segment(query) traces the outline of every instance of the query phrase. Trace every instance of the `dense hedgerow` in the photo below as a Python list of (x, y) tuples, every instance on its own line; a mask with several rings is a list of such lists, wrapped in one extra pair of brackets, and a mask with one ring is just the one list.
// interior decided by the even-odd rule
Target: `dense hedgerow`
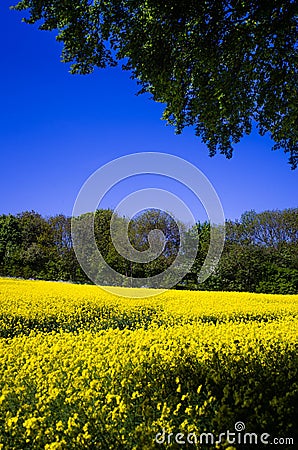
[(227, 430), (235, 431), (234, 426), (239, 420), (245, 423), (245, 431), (260, 434), (268, 432), (270, 439), (292, 437), (295, 445), (284, 445), (277, 448), (294, 448), (297, 443), (296, 429), (298, 390), (297, 321), (297, 296), (279, 296), (236, 293), (186, 292), (169, 291), (157, 297), (141, 299), (115, 297), (95, 287), (43, 282), (18, 281), (2, 279), (0, 283), (1, 340), (0, 347), (0, 449), (18, 450), (31, 449), (115, 449), (202, 448), (261, 448), (262, 444), (245, 446), (223, 442), (219, 444), (178, 444), (171, 440), (162, 444), (155, 442), (155, 434), (195, 433), (198, 437), (203, 433), (213, 433), (215, 437)]

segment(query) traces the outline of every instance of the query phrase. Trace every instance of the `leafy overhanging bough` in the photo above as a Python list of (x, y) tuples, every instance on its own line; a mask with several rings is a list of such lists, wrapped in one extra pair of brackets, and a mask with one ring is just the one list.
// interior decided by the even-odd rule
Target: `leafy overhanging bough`
[(232, 157), (233, 147), (244, 135), (250, 133), (255, 121), (261, 136), (268, 132), (275, 143), (273, 149), (283, 148), (289, 155), (289, 162), (293, 170), (298, 165), (298, 112), (297, 91), (298, 5), (295, 0), (204, 1), (188, 0), (96, 0), (92, 1), (84, 0), (23, 0), (13, 8), (19, 10), (28, 10), (29, 14), (25, 21), (32, 24), (41, 21), (40, 30), (58, 30), (57, 39), (63, 42), (62, 61), (72, 63), (71, 73), (90, 74), (96, 67), (103, 68), (116, 65), (118, 60), (125, 59), (124, 69), (131, 71), (132, 78), (137, 79), (141, 87), (140, 93), (150, 93), (155, 101), (165, 103), (164, 119), (181, 133), (184, 127), (193, 126), (196, 133), (208, 147), (211, 157), (218, 151), (228, 158)]

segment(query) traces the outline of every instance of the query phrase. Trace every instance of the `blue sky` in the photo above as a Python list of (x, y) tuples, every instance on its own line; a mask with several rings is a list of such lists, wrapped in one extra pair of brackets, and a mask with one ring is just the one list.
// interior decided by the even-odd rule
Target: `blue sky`
[[(146, 96), (135, 96), (138, 89), (135, 81), (131, 80), (128, 72), (124, 72), (119, 68), (100, 70), (89, 76), (69, 75), (68, 66), (60, 62), (61, 44), (57, 43), (52, 33), (38, 31), (36, 26), (31, 26), (21, 23), (21, 14), (8, 9), (11, 3), (4, 0), (0, 6), (0, 30), (2, 46), (0, 81), (0, 152), (1, 156), (0, 199), (0, 214), (15, 213), (27, 210), (34, 210), (44, 215), (65, 214), (70, 215), (77, 195), (83, 183), (97, 169), (115, 158), (137, 152), (165, 152), (184, 158), (196, 166), (209, 178), (221, 200), (226, 218), (239, 218), (242, 212), (252, 209), (257, 211), (297, 207), (297, 171), (291, 171), (285, 154), (281, 151), (271, 151), (272, 143), (268, 137), (261, 137), (255, 133), (245, 138), (236, 146), (233, 158), (228, 160), (220, 154), (210, 159), (206, 146), (188, 129), (178, 136), (161, 119), (163, 106), (155, 103)], [(119, 187), (105, 199), (104, 207), (114, 207), (125, 190)], [(134, 185), (130, 185), (125, 195), (137, 187), (141, 189), (142, 183), (137, 179)], [(161, 187), (175, 191), (175, 186), (164, 180)], [(186, 195), (191, 204), (195, 200), (178, 187), (178, 195)], [(198, 207), (198, 218), (203, 218)], [(151, 183), (147, 179), (145, 188)]]

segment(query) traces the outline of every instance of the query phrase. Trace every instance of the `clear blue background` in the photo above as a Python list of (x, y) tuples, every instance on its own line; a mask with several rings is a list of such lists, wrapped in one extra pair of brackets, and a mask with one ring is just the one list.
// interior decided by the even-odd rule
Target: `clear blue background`
[[(160, 120), (164, 106), (155, 103), (146, 96), (135, 96), (138, 89), (137, 83), (129, 78), (130, 74), (118, 68), (97, 71), (89, 76), (70, 75), (68, 66), (60, 62), (61, 44), (56, 42), (53, 33), (38, 31), (36, 26), (30, 26), (21, 22), (22, 14), (8, 9), (12, 2), (3, 1), (0, 6), (1, 62), (0, 81), (0, 152), (1, 158), (0, 197), (0, 213), (15, 213), (27, 210), (34, 210), (44, 215), (65, 214), (70, 215), (79, 190), (88, 177), (97, 169), (114, 158), (136, 152), (150, 151), (170, 153), (186, 159), (198, 167), (211, 181), (220, 198), (227, 218), (239, 218), (244, 211), (254, 209), (258, 212), (267, 209), (281, 209), (297, 206), (297, 170), (292, 172), (283, 151), (271, 151), (272, 143), (269, 137), (261, 137), (256, 132), (245, 138), (236, 146), (233, 158), (228, 160), (220, 154), (210, 158), (206, 147), (194, 135), (192, 130), (185, 130), (182, 135), (176, 136), (173, 129)], [(121, 196), (143, 186), (139, 179), (127, 186), (118, 187), (106, 197), (102, 207), (115, 207)], [(159, 184), (154, 180), (154, 187), (168, 188), (194, 205), (196, 200), (180, 187), (176, 187), (166, 180)], [(195, 214), (203, 220), (202, 210), (197, 206)], [(147, 179), (144, 188), (151, 184)]]

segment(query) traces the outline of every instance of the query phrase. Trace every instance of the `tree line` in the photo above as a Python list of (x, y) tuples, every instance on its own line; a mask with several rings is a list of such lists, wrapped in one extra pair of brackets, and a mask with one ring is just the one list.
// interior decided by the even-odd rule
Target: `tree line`
[[(196, 259), (190, 271), (175, 287), (179, 289), (188, 289), (293, 294), (298, 293), (298, 208), (281, 210), (259, 212), (251, 211), (244, 213), (238, 221), (227, 220), (225, 245), (220, 261), (213, 274), (204, 283), (197, 283), (198, 274), (207, 254), (210, 240), (210, 223), (200, 222), (190, 229), (180, 224), (180, 232), (177, 224), (169, 214), (156, 210), (146, 210), (127, 223), (124, 217), (116, 217), (122, 231), (123, 224), (127, 226), (129, 239), (134, 248), (142, 252), (149, 248), (148, 235), (151, 230), (159, 229), (164, 233), (165, 243), (163, 250), (158, 257), (146, 263), (132, 262), (118, 253), (113, 244), (110, 233), (110, 223), (114, 212), (109, 209), (99, 209), (94, 213), (88, 213), (79, 217), (81, 233), (94, 219), (94, 233), (97, 246), (105, 261), (119, 273), (126, 275), (127, 279), (150, 277), (162, 272), (174, 262), (179, 250), (181, 228), (185, 234), (186, 242), (191, 246), (194, 233), (199, 235), (199, 244)], [(33, 211), (28, 211), (13, 215), (0, 215), (0, 275), (25, 278), (71, 281), (77, 283), (91, 283), (77, 261), (71, 237), (71, 218), (61, 214), (50, 217), (44, 217)], [(117, 280), (106, 278), (106, 284), (117, 284)], [(104, 267), (94, 267), (94, 271), (104, 270)]]

